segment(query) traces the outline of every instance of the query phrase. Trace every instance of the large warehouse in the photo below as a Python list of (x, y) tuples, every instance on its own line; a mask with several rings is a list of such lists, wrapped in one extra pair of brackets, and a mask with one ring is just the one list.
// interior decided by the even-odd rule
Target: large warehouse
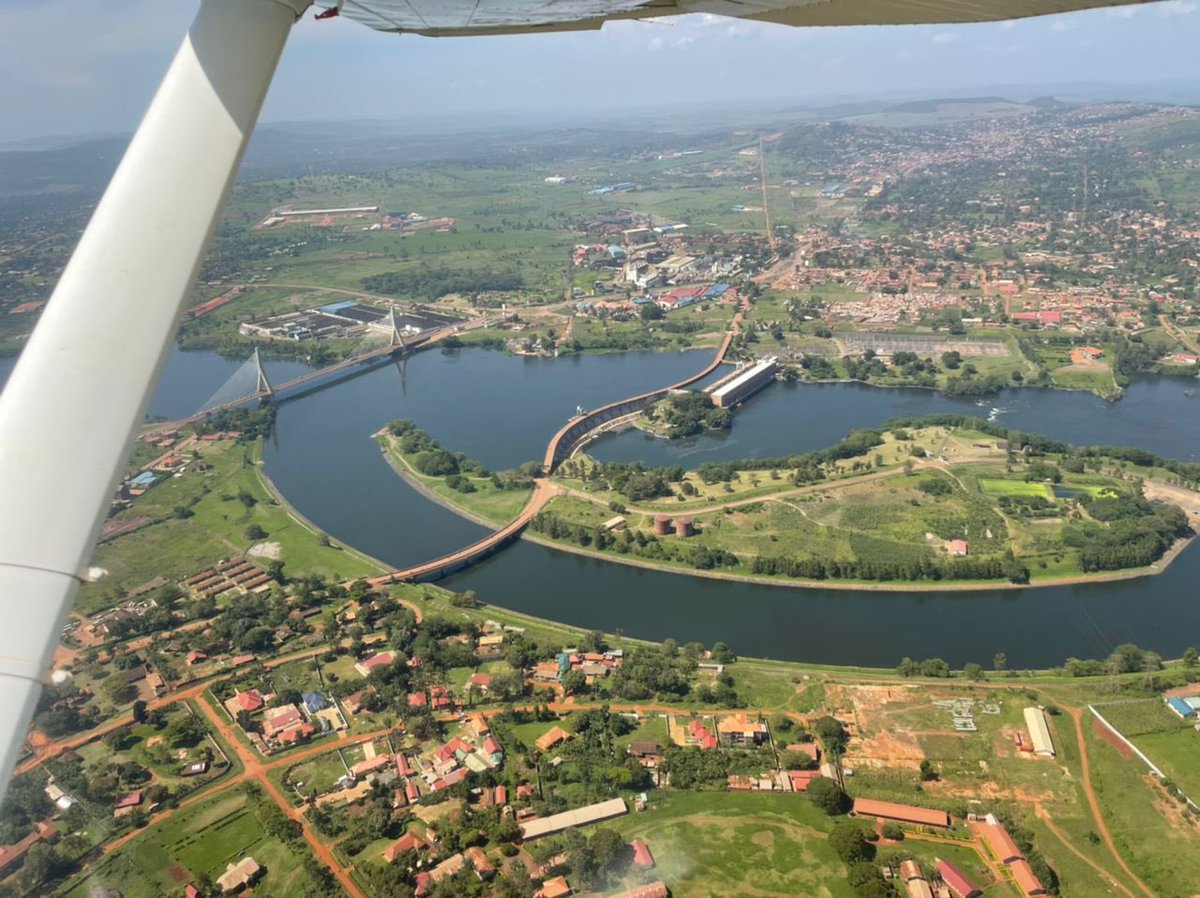
[(1046, 757), (1055, 757), (1055, 752), (1045, 713), (1041, 708), (1029, 707), (1024, 710), (1025, 723), (1029, 731), (1035, 754)]

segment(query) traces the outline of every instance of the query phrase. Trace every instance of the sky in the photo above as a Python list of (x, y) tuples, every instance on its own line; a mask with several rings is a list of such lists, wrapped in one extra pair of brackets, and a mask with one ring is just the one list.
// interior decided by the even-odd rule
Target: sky
[[(427, 38), (379, 34), (343, 18), (314, 22), (311, 12), (296, 26), (263, 110), (262, 121), (331, 120), (541, 112), (618, 111), (625, 106), (803, 104), (904, 93), (929, 97), (987, 91), (988, 87), (1074, 83), (1200, 82), (1200, 59), (1194, 51), (1200, 18), (1200, 0), (1167, 0), (1157, 3), (1075, 13), (998, 24), (802, 29), (698, 15), (651, 21), (611, 23), (598, 32), (481, 38)], [(44, 136), (130, 132), (136, 125), (199, 4), (194, 0), (0, 0), (0, 142)]]

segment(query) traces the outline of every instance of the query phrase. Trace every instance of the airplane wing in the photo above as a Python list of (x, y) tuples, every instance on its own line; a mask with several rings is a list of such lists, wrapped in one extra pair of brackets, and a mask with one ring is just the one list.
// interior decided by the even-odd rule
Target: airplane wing
[(340, 0), (341, 15), (380, 31), (435, 36), (488, 35), (598, 29), (607, 21), (702, 13), (800, 26), (827, 26), (985, 22), (1046, 15), (1090, 8), (1127, 5), (1127, 0)]

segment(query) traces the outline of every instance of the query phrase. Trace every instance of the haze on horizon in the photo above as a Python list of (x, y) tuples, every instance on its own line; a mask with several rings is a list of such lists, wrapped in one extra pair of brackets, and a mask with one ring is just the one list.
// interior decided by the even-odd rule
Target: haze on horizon
[[(998, 85), (1195, 83), (1200, 80), (1193, 49), (1200, 4), (1192, 0), (1165, 0), (1152, 4), (1073, 13), (998, 24), (805, 29), (697, 15), (639, 23), (614, 22), (598, 32), (520, 36), (436, 39), (378, 34), (343, 18), (316, 22), (310, 13), (296, 28), (263, 112), (263, 122), (363, 118), (413, 119), (506, 113), (543, 115), (559, 109), (566, 116), (673, 104), (784, 104), (919, 93), (960, 95)], [(196, 9), (197, 2), (57, 0), (0, 0), (0, 77), (10, 86), (0, 107), (0, 142), (45, 136), (129, 132), (135, 127)]]

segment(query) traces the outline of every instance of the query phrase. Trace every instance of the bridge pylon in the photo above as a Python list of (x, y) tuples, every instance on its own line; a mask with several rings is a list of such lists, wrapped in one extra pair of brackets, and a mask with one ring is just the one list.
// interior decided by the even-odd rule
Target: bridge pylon
[(397, 326), (395, 314), (395, 308), (393, 305), (389, 310), (385, 323), (388, 329), (389, 341), (389, 346), (395, 347), (406, 348), (402, 331)]
[(253, 354), (256, 376), (256, 393), (260, 394), (262, 398), (268, 401), (273, 397), (274, 391), (267, 377), (261, 361), (260, 350), (256, 347)]

